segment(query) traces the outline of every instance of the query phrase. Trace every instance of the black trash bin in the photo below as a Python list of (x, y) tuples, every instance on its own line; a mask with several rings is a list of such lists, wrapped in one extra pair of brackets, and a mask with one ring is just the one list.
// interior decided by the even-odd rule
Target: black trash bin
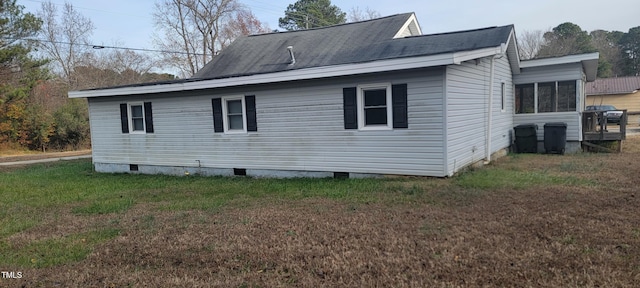
[(537, 130), (538, 126), (535, 124), (522, 124), (514, 127), (515, 133), (515, 137), (516, 153), (537, 153)]
[(566, 142), (566, 136), (567, 124), (560, 122), (556, 122), (552, 123), (546, 123), (544, 126), (544, 144), (545, 152), (547, 153), (564, 154), (565, 150)]

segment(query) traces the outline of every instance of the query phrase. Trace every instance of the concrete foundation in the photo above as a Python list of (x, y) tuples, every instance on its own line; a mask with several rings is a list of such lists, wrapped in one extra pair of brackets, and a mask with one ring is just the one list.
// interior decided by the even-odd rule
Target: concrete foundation
[[(94, 163), (94, 167), (97, 172), (106, 173), (120, 173), (143, 174), (157, 174), (179, 176), (199, 175), (206, 176), (238, 176), (238, 170), (234, 171), (233, 168), (188, 167), (161, 166), (151, 165), (145, 165), (137, 164), (137, 171), (132, 171), (130, 164)], [(242, 171), (247, 176), (261, 178), (334, 178), (334, 172), (316, 171), (298, 171), (286, 170), (264, 169), (243, 169)], [(355, 173), (347, 173), (349, 178), (375, 178), (384, 176), (379, 174)]]

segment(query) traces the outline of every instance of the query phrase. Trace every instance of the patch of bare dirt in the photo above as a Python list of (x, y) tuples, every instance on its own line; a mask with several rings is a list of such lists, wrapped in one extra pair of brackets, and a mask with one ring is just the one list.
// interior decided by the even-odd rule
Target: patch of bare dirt
[(108, 215), (102, 215), (87, 217), (71, 213), (71, 208), (66, 209), (59, 209), (44, 216), (42, 221), (38, 226), (7, 237), (7, 240), (13, 247), (18, 248), (23, 244), (45, 239), (58, 238), (62, 238), (70, 235), (77, 234), (104, 227), (109, 221), (111, 217)]
[(81, 150), (77, 151), (57, 152), (52, 152), (31, 154), (27, 154), (4, 156), (0, 156), (0, 163), (12, 162), (19, 161), (36, 160), (52, 158), (70, 157), (75, 156), (91, 155), (91, 150)]

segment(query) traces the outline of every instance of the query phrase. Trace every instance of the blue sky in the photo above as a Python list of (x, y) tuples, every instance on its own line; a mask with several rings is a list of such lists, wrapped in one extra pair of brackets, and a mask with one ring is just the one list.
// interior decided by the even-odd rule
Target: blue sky
[[(526, 30), (547, 30), (565, 22), (577, 23), (583, 30), (591, 31), (596, 29), (613, 30), (627, 32), (629, 28), (640, 26), (640, 19), (637, 14), (640, 9), (640, 0), (610, 0), (601, 2), (580, 0), (483, 0), (437, 0), (379, 1), (347, 0), (334, 0), (331, 2), (347, 13), (352, 7), (369, 8), (377, 11), (384, 16), (407, 12), (415, 12), (424, 34), (453, 31), (511, 24), (515, 24), (516, 33)], [(150, 36), (155, 32), (151, 15), (154, 9), (155, 0), (67, 0), (81, 13), (92, 20), (96, 28), (92, 37), (94, 44), (126, 46), (125, 47), (154, 49)], [(297, 0), (238, 0), (249, 7), (260, 20), (267, 23), (273, 29), (278, 29), (278, 18), (283, 16), (287, 6)], [(40, 8), (42, 0), (18, 0), (17, 3), (24, 6), (26, 11), (36, 13)], [(65, 0), (51, 0), (53, 4), (64, 5)]]

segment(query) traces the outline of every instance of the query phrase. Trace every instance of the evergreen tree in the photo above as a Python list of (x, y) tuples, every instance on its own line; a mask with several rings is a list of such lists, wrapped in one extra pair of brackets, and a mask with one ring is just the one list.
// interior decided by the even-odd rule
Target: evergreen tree
[(568, 22), (556, 26), (551, 31), (544, 34), (545, 43), (541, 47), (539, 52), (537, 58), (551, 57), (596, 52), (596, 50), (591, 43), (591, 39), (588, 33), (582, 30), (578, 25)]
[(284, 17), (279, 18), (279, 26), (282, 28), (290, 31), (295, 30), (301, 30), (346, 23), (346, 13), (342, 11), (339, 7), (332, 5), (330, 0), (300, 0), (295, 3), (288, 6)]
[(46, 79), (47, 73), (42, 67), (46, 61), (37, 61), (28, 56), (31, 49), (30, 42), (24, 39), (33, 36), (39, 31), (42, 22), (31, 13), (23, 13), (24, 7), (16, 4), (16, 0), (0, 0), (0, 142), (10, 142), (33, 148), (42, 148), (48, 141), (48, 136), (53, 127), (50, 119), (42, 114), (42, 107), (36, 106), (29, 106), (27, 100), (34, 86), (42, 79)]
[(620, 44), (623, 62), (624, 63), (622, 68), (626, 75), (636, 76), (640, 75), (640, 25), (631, 29), (620, 38)]

